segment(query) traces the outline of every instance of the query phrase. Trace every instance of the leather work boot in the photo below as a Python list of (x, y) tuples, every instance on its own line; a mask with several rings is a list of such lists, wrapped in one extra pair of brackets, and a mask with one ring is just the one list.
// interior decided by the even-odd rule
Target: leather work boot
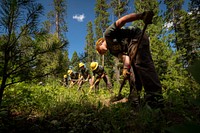
[(128, 101), (134, 106), (132, 107), (139, 108), (140, 102), (140, 97), (139, 93), (135, 90), (133, 89), (131, 93), (129, 94)]
[(158, 94), (154, 93), (147, 93), (144, 97), (145, 101), (150, 107), (154, 109), (161, 108), (161, 110), (164, 106), (164, 102), (163, 104), (164, 100), (162, 95), (157, 93)]

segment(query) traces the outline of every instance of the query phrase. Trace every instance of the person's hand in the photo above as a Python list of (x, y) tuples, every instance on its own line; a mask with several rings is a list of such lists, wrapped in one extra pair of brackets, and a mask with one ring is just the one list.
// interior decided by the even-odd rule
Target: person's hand
[(123, 73), (122, 73), (125, 79), (126, 78), (127, 78), (129, 74), (130, 74), (129, 69), (125, 68), (123, 69)]
[(144, 11), (142, 14), (142, 19), (145, 24), (152, 24), (152, 20), (154, 15), (153, 11)]

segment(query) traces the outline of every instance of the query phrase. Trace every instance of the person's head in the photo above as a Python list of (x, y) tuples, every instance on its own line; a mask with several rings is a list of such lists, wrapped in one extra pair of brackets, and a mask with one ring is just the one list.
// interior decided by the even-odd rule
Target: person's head
[(79, 68), (82, 69), (84, 68), (84, 65), (81, 61), (79, 64)]
[(98, 66), (98, 62), (92, 62), (90, 65), (90, 67), (92, 71), (96, 70)]
[(68, 70), (68, 72), (67, 72), (69, 76), (74, 72), (72, 70)]
[(62, 76), (65, 78), (67, 78), (67, 75)]
[(107, 51), (107, 46), (106, 42), (104, 38), (101, 38), (97, 40), (96, 43), (96, 50), (98, 54), (102, 55), (106, 53)]

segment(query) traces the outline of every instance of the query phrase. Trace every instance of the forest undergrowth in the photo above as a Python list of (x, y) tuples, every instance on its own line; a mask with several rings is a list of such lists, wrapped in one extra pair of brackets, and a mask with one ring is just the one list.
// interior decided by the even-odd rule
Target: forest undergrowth
[(81, 91), (77, 91), (77, 87), (76, 85), (71, 88), (65, 87), (55, 81), (47, 83), (44, 85), (38, 85), (27, 83), (20, 83), (12, 86), (5, 91), (2, 106), (0, 110), (0, 132), (12, 133), (19, 132), (34, 132), (40, 133), (51, 132), (88, 133), (166, 133), (191, 133), (200, 131), (200, 100), (198, 96), (199, 91), (197, 91), (195, 96), (190, 96), (185, 92), (179, 91), (171, 93), (164, 91), (163, 93), (165, 100), (163, 109), (153, 109), (144, 104), (138, 109), (135, 108), (126, 100), (129, 92), (128, 85), (125, 86), (122, 92), (122, 95), (125, 100), (123, 102), (111, 103), (109, 100), (117, 95), (119, 86), (117, 85), (114, 86), (114, 94), (110, 94), (108, 90), (101, 84), (100, 89), (97, 93), (91, 92), (93, 93), (87, 94), (89, 87), (86, 83), (83, 87), (84, 93)]

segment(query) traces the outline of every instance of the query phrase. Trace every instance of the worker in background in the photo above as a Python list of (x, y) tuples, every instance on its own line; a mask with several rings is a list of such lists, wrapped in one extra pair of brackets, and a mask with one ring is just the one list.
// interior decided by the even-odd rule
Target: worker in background
[(105, 69), (104, 71), (104, 67), (98, 64), (98, 62), (92, 62), (90, 65), (90, 67), (93, 73), (92, 78), (92, 86), (90, 88), (90, 92), (93, 88), (94, 87), (95, 87), (95, 91), (98, 91), (99, 89), (99, 84), (101, 79), (103, 79), (106, 84), (106, 86), (110, 92), (110, 93), (114, 93), (112, 91), (112, 84), (110, 82), (108, 75), (107, 76)]
[(68, 84), (68, 76), (65, 74), (63, 77), (63, 85), (66, 87)]
[(74, 71), (70, 69), (69, 71), (68, 69), (69, 80), (70, 84), (69, 82), (69, 87), (71, 87), (78, 83), (79, 79), (79, 73), (75, 72), (72, 72)]
[(85, 67), (84, 63), (80, 62), (79, 65), (80, 72), (80, 76), (78, 84), (79, 85), (78, 90), (81, 90), (83, 84), (87, 82), (89, 82), (90, 86), (92, 85), (92, 81), (91, 76), (88, 69)]

